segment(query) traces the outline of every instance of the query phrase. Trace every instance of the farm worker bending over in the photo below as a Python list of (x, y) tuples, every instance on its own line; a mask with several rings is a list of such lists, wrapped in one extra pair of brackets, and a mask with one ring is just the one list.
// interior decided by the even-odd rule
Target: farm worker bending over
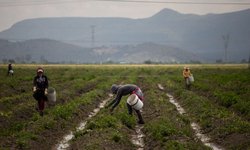
[[(143, 101), (143, 94), (141, 90), (138, 86), (132, 84), (120, 85), (113, 84), (111, 87), (111, 90), (113, 94), (117, 94), (116, 95), (115, 99), (108, 105), (109, 108), (112, 104), (113, 105), (110, 111), (112, 113), (115, 107), (119, 104), (122, 97), (123, 96), (130, 94), (136, 94), (141, 101)], [(134, 109), (137, 114), (139, 120), (138, 121), (139, 124), (144, 124), (144, 121), (141, 114), (140, 110), (138, 110)], [(131, 106), (127, 103), (128, 112), (131, 116), (132, 114), (132, 110), (133, 110), (132, 106)]]
[(38, 104), (38, 110), (41, 116), (43, 116), (43, 112), (45, 105), (45, 101), (47, 101), (47, 97), (48, 81), (47, 77), (44, 74), (43, 76), (44, 70), (42, 68), (38, 68), (37, 70), (37, 74), (34, 78), (33, 83), (33, 97), (37, 100)]
[(184, 79), (185, 81), (185, 85), (187, 89), (189, 89), (191, 85), (191, 83), (189, 79), (190, 76), (192, 75), (190, 69), (188, 67), (184, 67), (183, 74)]

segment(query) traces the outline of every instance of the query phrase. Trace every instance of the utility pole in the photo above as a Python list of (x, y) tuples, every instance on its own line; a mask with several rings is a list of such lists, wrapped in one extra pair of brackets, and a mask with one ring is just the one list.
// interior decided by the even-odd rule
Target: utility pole
[(248, 69), (250, 69), (250, 54), (249, 52), (249, 56), (248, 65)]
[(94, 48), (95, 44), (95, 25), (91, 25), (91, 47)]
[(222, 35), (222, 38), (224, 41), (225, 55), (225, 57), (224, 60), (226, 64), (228, 61), (228, 47), (230, 36), (229, 34), (225, 35)]

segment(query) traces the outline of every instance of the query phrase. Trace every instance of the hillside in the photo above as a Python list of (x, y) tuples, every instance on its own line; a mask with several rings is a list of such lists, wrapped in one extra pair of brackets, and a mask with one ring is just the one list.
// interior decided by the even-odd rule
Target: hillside
[(91, 63), (94, 58), (92, 54), (89, 49), (67, 44), (53, 40), (43, 39), (37, 39), (35, 40), (29, 40), (21, 42), (11, 42), (4, 40), (0, 40), (0, 60), (7, 59), (12, 59), (16, 61), (17, 62), (33, 62), (31, 61), (40, 62), (61, 62), (59, 63), (66, 62), (73, 62), (71, 61), (77, 62), (86, 63), (90, 62)]
[[(14, 24), (10, 29), (0, 32), (0, 38), (15, 41), (23, 41), (33, 39), (50, 39), (83, 47), (89, 47), (93, 46), (97, 47), (104, 46), (113, 46), (136, 45), (148, 42), (175, 47), (187, 51), (194, 53), (200, 57), (205, 59), (206, 62), (214, 62), (219, 59), (224, 60), (224, 42), (222, 36), (225, 35), (229, 35), (229, 40), (228, 55), (229, 61), (240, 61), (243, 59), (248, 59), (250, 46), (250, 22), (249, 18), (250, 14), (250, 9), (241, 11), (222, 14), (194, 15), (192, 14), (182, 14), (169, 9), (163, 9), (158, 13), (148, 18), (140, 19), (118, 18), (88, 18), (84, 17), (48, 18), (27, 19)], [(92, 36), (94, 36), (94, 41), (92, 40)]]
[(56, 63), (102, 63), (109, 62), (140, 63), (144, 63), (145, 61), (164, 62), (172, 63), (177, 62), (187, 62), (191, 60), (200, 60), (200, 58), (189, 52), (173, 47), (151, 43), (145, 43), (134, 46), (128, 46), (96, 47), (95, 49), (85, 48), (53, 40), (43, 39), (38, 39), (34, 40), (29, 40), (21, 42), (12, 42), (5, 40), (0, 40), (0, 61), (5, 62), (11, 59), (18, 63), (23, 63), (38, 62), (45, 63), (49, 62)]

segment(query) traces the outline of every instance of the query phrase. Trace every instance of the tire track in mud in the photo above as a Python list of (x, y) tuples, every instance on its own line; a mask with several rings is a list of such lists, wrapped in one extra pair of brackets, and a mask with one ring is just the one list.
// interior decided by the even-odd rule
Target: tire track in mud
[[(205, 145), (213, 149), (214, 150), (223, 150), (223, 148), (215, 144), (210, 142), (211, 140), (207, 135), (202, 133), (201, 127), (196, 123), (195, 122), (191, 122), (191, 125), (190, 125), (194, 131), (197, 138)], [(186, 114), (186, 112), (176, 100), (171, 94), (168, 93), (166, 94), (169, 98), (170, 103), (172, 103), (176, 108), (178, 112), (182, 115)], [(161, 84), (157, 84), (158, 88), (163, 91), (164, 89), (164, 88)]]
[[(105, 104), (109, 101), (112, 96), (112, 94), (109, 94), (109, 98), (108, 98), (104, 100), (100, 103), (99, 102), (99, 106), (92, 111), (84, 121), (82, 121), (76, 129), (76, 131), (79, 131), (84, 130), (87, 123), (92, 117), (96, 116), (101, 109), (104, 108)], [(55, 149), (59, 150), (63, 150), (67, 149), (70, 145), (69, 146), (69, 141), (73, 139), (74, 138), (74, 134), (73, 131), (70, 131), (70, 133), (64, 136), (62, 140), (57, 144)]]

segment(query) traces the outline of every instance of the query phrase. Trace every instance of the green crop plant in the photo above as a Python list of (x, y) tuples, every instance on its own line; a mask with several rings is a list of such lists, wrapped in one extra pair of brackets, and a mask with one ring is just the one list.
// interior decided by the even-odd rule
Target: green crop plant
[(152, 122), (148, 123), (145, 127), (146, 132), (150, 132), (152, 135), (152, 137), (163, 142), (165, 142), (168, 138), (168, 137), (177, 133), (177, 132), (174, 127), (169, 121), (170, 120), (162, 119), (160, 120), (159, 120)]
[(64, 105), (59, 105), (55, 106), (55, 107), (52, 111), (52, 115), (55, 116), (56, 119), (62, 118), (66, 120), (70, 118), (72, 116), (73, 112), (75, 112), (77, 109), (81, 104), (85, 104), (88, 103), (89, 100), (94, 100), (97, 95), (96, 96), (96, 91), (94, 91), (96, 90), (92, 91), (87, 94), (82, 95), (85, 97), (74, 99), (76, 100), (71, 100), (71, 101)]
[[(52, 149), (57, 143), (56, 139), (60, 140), (64, 135), (70, 131), (75, 131), (75, 139), (70, 142), (70, 149), (116, 149), (137, 149), (131, 142), (131, 134), (135, 133), (137, 117), (135, 112), (132, 116), (128, 115), (126, 103), (127, 96), (123, 97), (120, 103), (111, 115), (108, 108), (102, 108), (98, 114), (92, 118), (88, 118), (89, 113), (102, 101), (108, 99), (113, 100), (115, 95), (111, 99), (108, 95), (112, 84), (137, 84), (143, 91), (145, 98), (142, 114), (145, 121), (144, 127), (141, 131), (146, 135), (143, 137), (145, 144), (144, 149), (210, 149), (203, 145), (195, 136), (194, 132), (190, 126), (191, 121), (199, 124), (203, 133), (206, 133), (217, 144), (221, 145), (226, 149), (249, 149), (249, 114), (250, 80), (249, 75), (249, 71), (240, 66), (197, 65), (189, 66), (196, 80), (189, 91), (185, 88), (182, 73), (183, 65), (65, 65), (44, 65), (45, 73), (49, 77), (50, 86), (55, 88), (57, 93), (57, 101), (51, 105), (46, 106), (44, 116), (41, 118), (34, 108), (37, 103), (32, 96), (32, 84), (33, 78), (36, 74), (36, 68), (40, 65), (15, 65), (15, 76), (11, 77), (6, 77), (5, 66), (0, 66), (0, 76), (2, 80), (0, 82), (0, 138), (1, 136), (0, 148), (32, 149), (42, 148), (45, 149)], [(166, 93), (170, 93), (185, 110), (186, 114), (180, 115), (175, 106), (170, 102)], [(86, 129), (82, 131), (76, 131), (76, 127), (84, 120), (87, 121)], [(159, 90), (158, 84), (162, 85), (165, 89)], [(45, 136), (47, 140), (43, 140)]]
[(102, 116), (98, 116), (95, 120), (96, 121), (92, 121), (88, 123), (86, 129), (92, 129), (90, 130), (96, 129), (113, 128), (117, 128), (117, 126), (118, 120), (112, 116), (108, 115), (100, 115)]
[(37, 136), (31, 133), (21, 131), (17, 136), (17, 142), (16, 140), (17, 144), (17, 147), (18, 145), (17, 149), (29, 149), (29, 147), (28, 143), (30, 139), (35, 140), (38, 138)]
[(126, 112), (118, 112), (120, 113), (116, 113), (115, 115), (121, 122), (121, 123), (131, 129), (135, 127), (136, 123), (136, 121), (135, 117), (134, 117), (130, 115)]
[(112, 134), (112, 140), (116, 142), (122, 141), (120, 140), (123, 138), (121, 134), (118, 132), (116, 132)]

